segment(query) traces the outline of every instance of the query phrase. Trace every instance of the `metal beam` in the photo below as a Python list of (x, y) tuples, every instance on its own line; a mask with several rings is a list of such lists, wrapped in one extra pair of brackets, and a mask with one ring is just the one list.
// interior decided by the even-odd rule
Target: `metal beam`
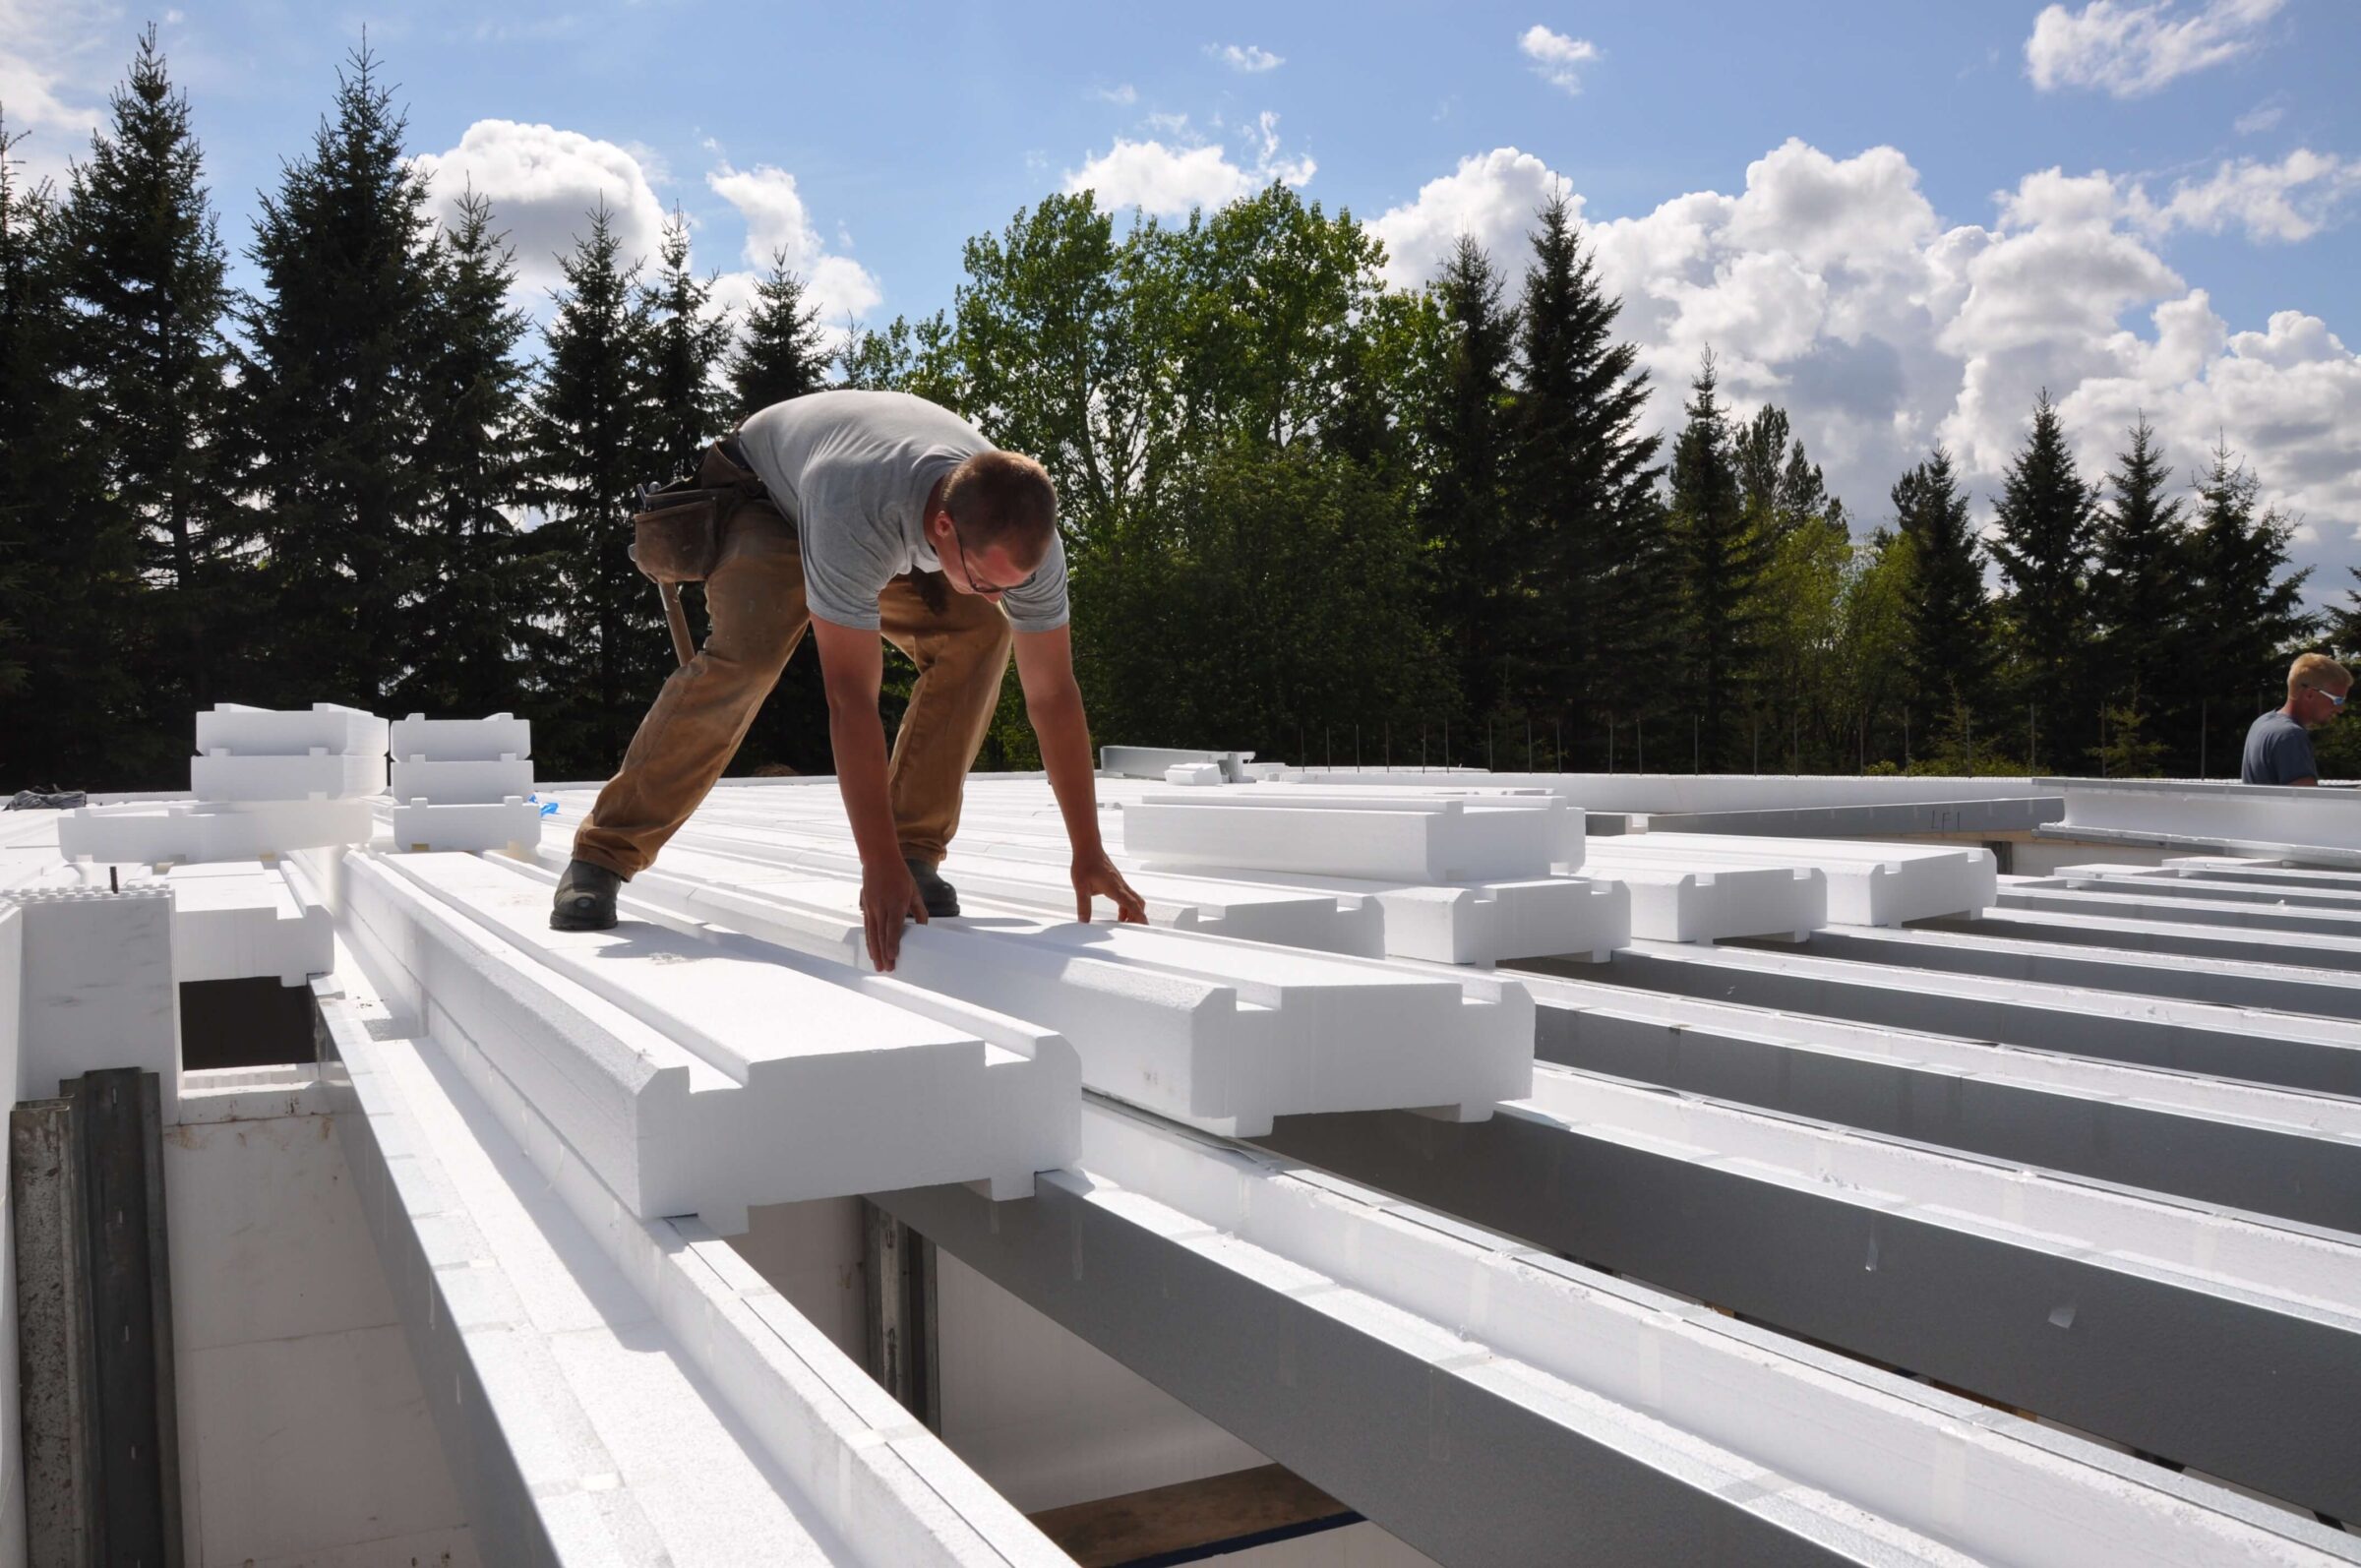
[(0, 1351), (17, 1358), (29, 1568), (95, 1568), (102, 1560), (105, 1536), (96, 1370), (93, 1351), (83, 1164), (76, 1124), (79, 1108), (71, 1098), (19, 1103), (10, 1113), (10, 1173), (18, 1341)]
[(2100, 913), (2060, 913), (2020, 908), (1974, 917), (1938, 917), (1919, 923), (1919, 930), (2009, 937), (2205, 958), (2302, 966), (2347, 973), (2361, 971), (2361, 938), (2306, 934), (2298, 940), (2220, 926), (2192, 926), (2170, 919), (2131, 919)]
[[(2329, 1134), (2304, 1123), (2305, 1100), (2232, 1085), (2184, 1082), (2072, 1058), (2066, 1083), (2009, 1075), (2026, 1055), (1978, 1043), (1876, 1030), (1887, 1055), (1852, 1041), (1871, 1029), (1741, 1007), (1650, 996), (1536, 977), (1537, 1055), (1547, 1061), (2003, 1160), (2347, 1232), (2361, 1233), (2361, 1136)], [(2197, 1104), (2145, 1104), (2135, 1096), (2159, 1089), (2178, 1091)], [(2269, 1122), (2253, 1116), (2257, 1101), (2289, 1119)], [(2311, 1110), (2346, 1111), (2342, 1104), (2312, 1101)], [(2211, 1115), (2201, 1104), (2208, 1097), (2223, 1102)]]
[(1535, 970), (1635, 989), (1930, 1033), (1953, 1035), (2137, 1065), (2268, 1084), (2309, 1092), (2361, 1096), (2361, 1034), (2342, 1022), (2288, 1023), (2284, 1029), (2257, 1030), (2250, 1016), (2224, 1008), (2188, 1007), (2173, 1003), (2127, 1006), (2111, 996), (2084, 996), (2059, 988), (1898, 970), (1919, 947), (1901, 950), (1894, 967), (1822, 959), (1817, 939), (1804, 952), (1636, 944), (1602, 965), (1534, 964)]
[[(1980, 1178), (2008, 1203), (2030, 1191), (2055, 1205), (2020, 1227), (1995, 1226), (1927, 1200), (1905, 1201), (1908, 1174), (1962, 1158), (1907, 1149), (1876, 1182), (1777, 1171), (1756, 1157), (1732, 1158), (1727, 1143), (1642, 1134), (1606, 1124), (1619, 1090), (1607, 1081), (1545, 1066), (1537, 1070), (1537, 1101), (1504, 1107), (1489, 1122), (1458, 1125), (1398, 1114), (1282, 1119), (1266, 1146), (1536, 1243), (2342, 1517), (2361, 1517), (2361, 1315), (2218, 1277), (2165, 1270), (2111, 1248), (2114, 1236), (2066, 1236), (2048, 1230), (2073, 1209), (2130, 1217), (2138, 1200), (2107, 1193), (2084, 1203), (2064, 1183), (1992, 1166)], [(2149, 1230), (2185, 1236), (2193, 1252), (2210, 1251), (2233, 1223), (2195, 1211), (2159, 1214), (2146, 1204)], [(1876, 1163), (1868, 1140), (1838, 1132), (1846, 1156)], [(1713, 1119), (1733, 1125), (1753, 1113), (1713, 1110)], [(2345, 1243), (2302, 1241), (2349, 1254)]]
[[(1083, 1168), (1043, 1175), (1034, 1199), (994, 1207), (963, 1187), (917, 1189), (875, 1199), (1008, 1291), (1413, 1545), (1455, 1564), (1587, 1562), (2013, 1559), (2036, 1538), (2059, 1559), (2213, 1561), (2280, 1553), (2361, 1561), (2361, 1543), (2296, 1516), (1656, 1292), (1536, 1253), (1424, 1208), (1094, 1100), (1085, 1106)], [(1441, 1125), (1410, 1114), (1388, 1114), (1385, 1125)]]
[(1984, 976), (2241, 1007), (2361, 1021), (2361, 977), (2325, 969), (2296, 967), (2287, 960), (2311, 953), (2284, 943), (2266, 944), (2270, 957), (2160, 954), (2133, 949), (2134, 944), (2093, 951), (2074, 938), (2071, 929), (2028, 919), (2003, 928), (1997, 923), (1930, 922), (1918, 930), (1825, 929), (1814, 933), (1797, 950), (1810, 956), (1864, 961), (1909, 970)]
[(2183, 889), (2177, 895), (2132, 888), (2111, 881), (2093, 885), (2088, 879), (2074, 887), (2018, 884), (2001, 888), (1996, 899), (2002, 911), (2032, 911), (2081, 917), (2096, 916), (2142, 922), (2169, 922), (2246, 932), (2276, 932), (2349, 938), (2361, 937), (2361, 915), (2323, 908), (2295, 908), (2249, 899), (2207, 897), (2201, 890)]
[(873, 1203), (861, 1201), (864, 1230), (864, 1290), (867, 1329), (867, 1370), (892, 1397), (938, 1436), (942, 1431), (936, 1251), (934, 1244)]

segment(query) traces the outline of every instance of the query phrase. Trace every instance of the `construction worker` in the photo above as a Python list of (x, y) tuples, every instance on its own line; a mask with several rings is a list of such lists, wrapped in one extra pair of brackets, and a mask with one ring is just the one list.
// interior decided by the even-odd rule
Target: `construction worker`
[[(1033, 458), (999, 451), (959, 417), (920, 396), (832, 390), (766, 407), (703, 454), (699, 483), (714, 489), (759, 481), (762, 496), (736, 509), (704, 586), (710, 633), (693, 658), (670, 676), (577, 835), (550, 919), (557, 930), (602, 930), (614, 926), (619, 885), (651, 863), (720, 777), (809, 626), (821, 662), (836, 773), (862, 866), (861, 907), (869, 955), (879, 971), (893, 969), (905, 920), (958, 914), (957, 894), (937, 870), (957, 827), (963, 783), (987, 734), (1012, 648), (1030, 719), (1071, 844), (1076, 919), (1088, 921), (1094, 896), (1111, 899), (1122, 921), (1144, 922), (1144, 905), (1107, 857), (1098, 828), (1092, 745), (1071, 660), (1065, 570), (1052, 480)], [(878, 711), (884, 641), (908, 655), (919, 673), (889, 760)]]
[(2341, 710), (2354, 679), (2342, 665), (2322, 653), (2306, 652), (2293, 661), (2287, 680), (2287, 699), (2282, 706), (2257, 718), (2245, 740), (2240, 782), (2247, 784), (2316, 786), (2318, 767), (2308, 732), (2331, 720)]

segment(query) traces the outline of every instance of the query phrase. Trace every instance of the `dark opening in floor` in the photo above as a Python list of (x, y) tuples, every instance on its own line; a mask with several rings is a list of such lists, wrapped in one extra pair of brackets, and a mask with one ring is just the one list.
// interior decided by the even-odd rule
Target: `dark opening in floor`
[(307, 986), (284, 986), (274, 977), (181, 983), (179, 987), (184, 1069), (190, 1070), (314, 1062), (316, 1058), (313, 995)]

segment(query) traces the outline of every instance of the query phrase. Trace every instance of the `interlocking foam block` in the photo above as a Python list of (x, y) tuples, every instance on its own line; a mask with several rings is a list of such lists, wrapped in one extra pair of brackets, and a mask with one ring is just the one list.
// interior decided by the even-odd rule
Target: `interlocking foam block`
[(746, 1207), (954, 1181), (987, 1180), (1000, 1198), (1028, 1194), (1033, 1172), (1071, 1163), (1078, 1147), (1079, 1084), (1074, 1051), (1057, 1035), (880, 977), (863, 981), (745, 935), (631, 922), (609, 933), (559, 933), (548, 930), (549, 883), (509, 863), (462, 855), (347, 856), (344, 869), (344, 930), (390, 1004), (438, 1038), (453, 1030), (529, 1100), (626, 1206), (640, 1218), (696, 1213), (724, 1235), (746, 1230)]
[(308, 710), (273, 710), (224, 703), (196, 715), (196, 748), (199, 753), (240, 755), (306, 755), (316, 753), (382, 756), (388, 750), (388, 720), (360, 710), (321, 702)]
[(388, 780), (387, 758), (382, 752), (374, 754), (220, 754), (195, 755), (191, 761), (191, 789), (201, 802), (219, 804), (356, 799), (384, 794)]
[(1898, 926), (1913, 920), (1977, 913), (1993, 904), (1997, 890), (1997, 864), (1991, 852), (1978, 846), (1887, 844), (1859, 841), (1753, 837), (1716, 834), (1645, 833), (1616, 840), (1629, 853), (1663, 852), (1668, 860), (1704, 865), (1784, 865), (1816, 868), (1827, 879), (1829, 921), (1847, 925)]
[(176, 803), (150, 803), (83, 809), (66, 814), (58, 823), (60, 854), (66, 859), (151, 864), (248, 861), (306, 849), (367, 842), (373, 830), (372, 807), (366, 799), (189, 806)]
[(1673, 863), (1656, 854), (1632, 854), (1621, 848), (1622, 839), (1594, 840), (1584, 862), (1587, 874), (1623, 883), (1630, 891), (1632, 935), (1639, 938), (1687, 942), (1754, 935), (1801, 937), (1828, 924), (1828, 878), (1815, 868), (1745, 865), (1728, 862), (1706, 865)]
[(1414, 794), (1331, 795), (1256, 785), (1188, 795), (1152, 795), (1122, 811), (1123, 850), (1147, 865), (1177, 868), (1242, 868), (1430, 884), (1544, 878), (1572, 846), (1579, 860), (1580, 814), (1560, 797)]
[[(1138, 926), (1061, 924), (998, 918), (942, 921), (907, 929), (893, 978), (1059, 1031), (1080, 1052), (1083, 1081), (1092, 1089), (1229, 1135), (1266, 1132), (1276, 1115), (1439, 1107), (1471, 1120), (1527, 1092), (1532, 1078), (1534, 1008), (1529, 992), (1514, 982), (1406, 970), (1396, 965)], [(859, 885), (845, 879), (722, 886), (648, 872), (634, 879), (629, 894), (756, 935), (861, 972), (869, 969), (858, 912)]]
[(181, 1072), (178, 995), (173, 952), (173, 905), (168, 888), (151, 883), (122, 889), (20, 889), (0, 896), (17, 907), (22, 933), (20, 995), (22, 1080), (33, 1097), (55, 1096), (61, 1081), (93, 1070), (131, 1067), (158, 1074), (164, 1124), (177, 1120)]
[(392, 766), (391, 793), (397, 802), (424, 802), (437, 805), (491, 805), (531, 795), (534, 788), (533, 765), (529, 759), (403, 759), (397, 755)]
[(333, 970), (333, 924), (328, 911), (306, 890), (299, 894), (280, 868), (209, 866), (176, 869), (164, 879), (173, 899), (173, 946), (176, 979), (185, 982), (274, 977), (287, 986), (303, 984), (309, 976)]
[(427, 719), (417, 713), (392, 723), (389, 749), (395, 757), (405, 759), (420, 758), (436, 761), (492, 761), (531, 757), (530, 723), (504, 712), (479, 719)]
[(392, 814), (392, 839), (397, 849), (414, 852), (480, 851), (511, 850), (528, 854), (539, 841), (541, 818), (538, 806), (528, 800), (512, 797), (493, 804), (395, 804)]
[(1163, 777), (1170, 784), (1187, 786), (1217, 786), (1225, 782), (1221, 764), (1214, 762), (1177, 764), (1166, 769)]

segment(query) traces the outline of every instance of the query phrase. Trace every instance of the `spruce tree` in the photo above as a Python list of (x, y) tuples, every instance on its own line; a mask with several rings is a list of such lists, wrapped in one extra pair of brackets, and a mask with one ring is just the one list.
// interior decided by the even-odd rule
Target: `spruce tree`
[(1514, 678), (1505, 668), (1513, 634), (1507, 623), (1521, 612), (1508, 528), (1506, 436), (1510, 398), (1508, 375), (1517, 321), (1501, 304), (1501, 282), (1488, 256), (1472, 237), (1462, 235), (1434, 287), (1446, 325), (1439, 390), (1430, 411), (1433, 427), (1426, 442), (1430, 466), (1420, 519), (1429, 555), (1438, 631), (1457, 667), (1459, 694), (1466, 712), (1481, 721), (1500, 715)]
[(420, 450), (434, 285), (426, 188), (401, 148), (405, 125), (365, 45), (339, 75), (333, 115), (323, 120), (307, 157), (286, 166), (277, 192), (265, 195), (250, 253), (263, 286), (242, 312), (241, 392), (272, 601), (264, 626), (276, 682), (268, 699), (279, 703), (333, 699), (376, 710), (405, 672), (403, 604), (420, 587), (418, 537), (432, 482)]
[(2318, 621), (2302, 609), (2301, 590), (2311, 571), (2285, 572), (2292, 526), (2275, 509), (2259, 512), (2260, 479), (2224, 445), (2218, 445), (2205, 473), (2196, 482), (2197, 505), (2187, 545), (2194, 578), (2189, 654), (2190, 681), (2201, 694), (2218, 694), (2232, 704), (2232, 715), (2238, 724), (2281, 700), (2286, 666), (2298, 646), (2317, 630)]
[(163, 782), (128, 775), (114, 754), (139, 725), (136, 684), (118, 654), (126, 615), (137, 616), (139, 538), (99, 492), (85, 398), (74, 376), (74, 318), (66, 292), (63, 224), (49, 185), (25, 186), (12, 151), (17, 140), (0, 119), (0, 791), (52, 783), (85, 788), (131, 787)]
[(2144, 414), (2129, 431), (2130, 442), (2108, 478), (2109, 496), (2097, 515), (2095, 559), (2090, 580), (2092, 612), (2105, 672), (2098, 695), (2110, 705), (2150, 715), (2178, 705), (2177, 691), (2187, 655), (2187, 576), (2190, 565), (2181, 499), (2167, 495), (2172, 474)]
[(1649, 390), (1632, 345), (1612, 338), (1621, 300), (1604, 294), (1561, 192), (1541, 209), (1517, 318), (1517, 357), (1522, 382), (1513, 424), (1513, 497), (1539, 585), (1533, 678), (1573, 739), (1577, 754), (1588, 752), (1595, 729), (1661, 655), (1670, 588), (1658, 498), (1660, 437), (1638, 431)]
[(694, 475), (703, 449), (735, 423), (726, 413), (728, 397), (718, 379), (732, 337), (729, 318), (709, 312), (711, 283), (690, 271), (690, 235), (685, 217), (676, 210), (662, 236), (654, 281), (642, 291), (640, 309), (649, 326), (647, 380), (655, 439), (645, 457), (651, 472), (665, 477)]
[(232, 408), (221, 321), (229, 303), (224, 257), (205, 187), (186, 95), (172, 88), (151, 26), (142, 35), (127, 81), (111, 94), (109, 124), (92, 135), (90, 159), (74, 168), (62, 218), (64, 282), (75, 303), (74, 355), (109, 513), (101, 528), (139, 538), (145, 589), (139, 614), (125, 614), (124, 657), (146, 696), (148, 745), (132, 740), (123, 763), (141, 773), (168, 772), (181, 754), (195, 710), (212, 704), (224, 633), (233, 637), (251, 606), (237, 553), (246, 527), (229, 455)]
[(637, 284), (640, 263), (623, 258), (610, 210), (588, 213), (588, 227), (561, 263), (563, 283), (543, 334), (543, 357), (531, 415), (528, 497), (546, 519), (531, 541), (548, 566), (547, 641), (536, 663), (536, 746), (547, 770), (563, 776), (604, 776), (612, 771), (672, 660), (657, 593), (630, 562), (631, 518), (641, 485), (661, 480), (652, 455), (659, 434), (648, 384), (652, 330)]
[(1907, 696), (1921, 718), (1939, 727), (1955, 713), (1997, 723), (1993, 608), (1985, 588), (1983, 554), (1969, 516), (1969, 500), (1959, 484), (1948, 452), (1938, 444), (1928, 458), (1906, 473), (1891, 490), (1898, 537), (1907, 543), (1911, 580), (1907, 596)]
[(2043, 752), (2065, 766), (2077, 766), (2096, 737), (2098, 694), (2090, 688), (2091, 626), (2089, 581), (2097, 497), (2080, 474), (2055, 408), (2044, 391), (2039, 396), (2028, 440), (2008, 469), (1990, 549), (2008, 589), (2005, 607), (2020, 700), (2038, 705), (2038, 732), (2054, 738)]
[(1669, 471), (1668, 520), (1681, 582), (1682, 712), (1699, 720), (1702, 732), (1694, 751), (1697, 765), (1711, 770), (1735, 754), (1736, 728), (1730, 720), (1749, 698), (1760, 655), (1761, 619), (1758, 591), (1770, 559), (1770, 537), (1747, 517), (1729, 426), (1721, 406), (1714, 355), (1708, 350), (1692, 383), (1684, 426), (1675, 440)]
[(741, 419), (774, 403), (822, 390), (827, 384), (828, 355), (819, 324), (817, 305), (809, 301), (804, 281), (788, 268), (785, 249), (773, 253), (769, 271), (757, 283), (756, 303), (749, 313), (740, 341), (728, 364), (732, 418)]
[(424, 427), (418, 453), (428, 482), (418, 545), (421, 574), (403, 612), (409, 668), (394, 696), (399, 709), (464, 717), (514, 710), (520, 700), (519, 658), (541, 599), (514, 512), (522, 492), (526, 372), (515, 356), (529, 320), (509, 298), (516, 274), (513, 252), (493, 225), (490, 202), (470, 189), (433, 251), (431, 354), (422, 368)]

